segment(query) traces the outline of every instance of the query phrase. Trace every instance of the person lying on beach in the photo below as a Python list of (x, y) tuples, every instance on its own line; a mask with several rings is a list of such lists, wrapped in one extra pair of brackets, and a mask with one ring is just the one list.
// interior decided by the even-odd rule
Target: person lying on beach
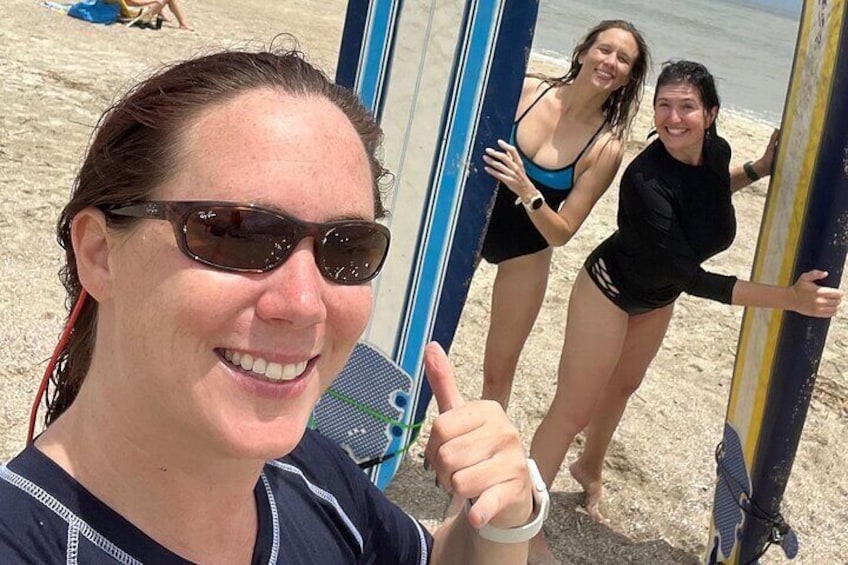
[(432, 343), (425, 352), (427, 374), (441, 414), (435, 419), (424, 455), (440, 487), (470, 501), (464, 512), (431, 534), (386, 498), (339, 447), (306, 427), (313, 407), (344, 366), (370, 317), (373, 280), (389, 251), (389, 230), (375, 221), (384, 215), (379, 184), (385, 172), (377, 156), (383, 134), (353, 92), (333, 84), (296, 51), (250, 53), (230, 50), (181, 62), (136, 85), (102, 116), (59, 223), (58, 235), (67, 255), (62, 275), (72, 309), (51, 378), (45, 430), (9, 463), (0, 467), (0, 564), (175, 564), (526, 563), (528, 543), (546, 517), (546, 494), (514, 428), (497, 402), (462, 402), (444, 351)]
[(593, 27), (573, 50), (570, 70), (562, 78), (531, 74), (524, 82), (509, 143), (502, 140), (498, 148), (489, 148), (484, 156), (485, 170), (500, 183), (482, 249), (482, 258), (498, 267), (492, 290), (490, 321), (485, 350), (482, 398), (497, 400), (506, 410), (519, 357), (541, 308), (549, 276), (553, 247), (564, 245), (573, 237), (613, 180), (622, 160), (624, 140), (640, 102), (649, 63), (648, 47), (641, 33), (631, 23), (621, 20), (605, 20)]
[[(631, 395), (638, 389), (666, 334), (675, 301), (682, 292), (729, 304), (790, 310), (807, 316), (830, 317), (836, 313), (843, 292), (817, 284), (829, 274), (813, 269), (801, 275), (795, 284), (788, 288), (752, 282), (705, 271), (700, 263), (731, 246), (737, 229), (730, 195), (771, 172), (778, 132), (773, 134), (763, 155), (754, 162), (730, 168), (731, 148), (717, 133), (716, 122), (720, 104), (713, 77), (703, 65), (688, 61), (667, 62), (659, 75), (653, 101), (657, 138), (628, 165), (621, 180), (617, 231), (590, 253), (572, 288), (555, 398), (532, 439), (531, 452), (548, 486), (552, 483), (576, 434), (586, 429), (585, 448), (569, 470), (585, 491), (587, 512), (597, 521), (604, 519), (600, 511), (603, 463), (610, 441)], [(531, 553), (538, 562), (555, 562), (541, 533), (531, 544)]]

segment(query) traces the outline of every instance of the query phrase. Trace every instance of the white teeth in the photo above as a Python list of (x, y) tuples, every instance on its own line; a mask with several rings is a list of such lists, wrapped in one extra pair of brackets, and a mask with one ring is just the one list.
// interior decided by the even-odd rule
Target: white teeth
[(282, 380), (283, 372), (283, 368), (281, 364), (277, 363), (269, 363), (267, 367), (265, 372), (265, 376), (273, 380)]
[(250, 354), (229, 350), (224, 350), (224, 358), (233, 364), (240, 367), (245, 370), (264, 376), (269, 379), (279, 381), (287, 381), (292, 380), (302, 375), (306, 368), (307, 361), (303, 361), (295, 364), (282, 364), (268, 361), (262, 358), (255, 358)]

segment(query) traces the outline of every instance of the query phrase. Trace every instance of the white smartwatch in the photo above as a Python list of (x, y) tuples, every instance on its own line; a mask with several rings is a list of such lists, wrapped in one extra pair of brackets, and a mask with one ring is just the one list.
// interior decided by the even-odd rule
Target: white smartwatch
[(530, 212), (540, 209), (544, 203), (544, 198), (541, 192), (537, 191), (529, 200), (525, 201), (519, 196), (515, 201), (515, 205), (523, 204), (529, 213)]
[[(534, 460), (527, 458), (527, 465), (532, 484), (533, 506), (534, 516), (531, 521), (524, 525), (512, 528), (497, 528), (488, 524), (477, 530), (480, 537), (489, 541), (500, 543), (520, 543), (528, 541), (539, 533), (549, 513), (550, 501), (548, 492), (544, 481)], [(466, 501), (465, 508), (466, 514), (470, 507), (470, 501)]]

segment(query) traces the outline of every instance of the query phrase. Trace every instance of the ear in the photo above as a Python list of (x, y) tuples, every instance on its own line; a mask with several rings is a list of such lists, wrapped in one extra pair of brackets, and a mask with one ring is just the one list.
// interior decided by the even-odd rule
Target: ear
[(95, 300), (100, 301), (109, 295), (111, 287), (111, 271), (109, 265), (109, 255), (115, 238), (110, 235), (103, 212), (90, 206), (77, 213), (72, 220), (71, 229), (71, 240), (74, 250), (78, 276), (82, 286)]
[(711, 127), (715, 120), (716, 120), (719, 109), (716, 105), (715, 107), (711, 108), (707, 113), (707, 122), (706, 126), (707, 128)]

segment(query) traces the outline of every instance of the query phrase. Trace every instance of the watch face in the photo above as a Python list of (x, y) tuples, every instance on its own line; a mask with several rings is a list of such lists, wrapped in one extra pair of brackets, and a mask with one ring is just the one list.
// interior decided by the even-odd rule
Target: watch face
[(544, 203), (544, 198), (540, 195), (536, 197), (531, 201), (530, 205), (533, 210), (537, 210), (541, 208)]

